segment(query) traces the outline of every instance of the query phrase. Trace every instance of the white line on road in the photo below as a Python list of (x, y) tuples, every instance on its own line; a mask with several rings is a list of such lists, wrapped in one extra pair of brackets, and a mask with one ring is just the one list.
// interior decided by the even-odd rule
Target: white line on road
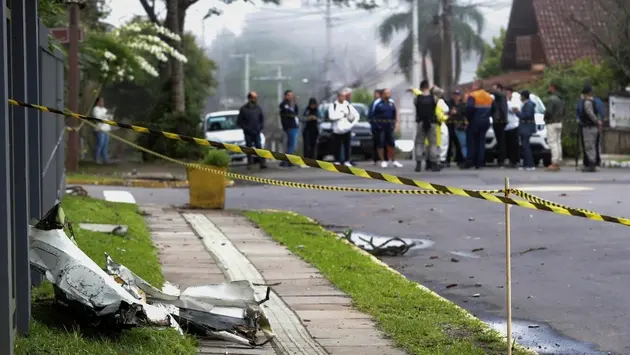
[(532, 192), (567, 192), (584, 191), (588, 191), (593, 190), (593, 188), (584, 186), (566, 185), (544, 185), (540, 186), (527, 186), (513, 187), (516, 189)]
[(114, 202), (127, 203), (135, 204), (137, 202), (136, 201), (131, 193), (127, 191), (123, 191), (117, 190), (118, 191), (111, 190), (107, 190), (102, 192), (106, 201)]

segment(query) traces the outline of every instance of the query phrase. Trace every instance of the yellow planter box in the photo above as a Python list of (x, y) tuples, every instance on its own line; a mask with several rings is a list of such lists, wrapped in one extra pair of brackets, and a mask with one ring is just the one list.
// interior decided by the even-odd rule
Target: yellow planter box
[[(223, 209), (225, 202), (226, 180), (224, 176), (211, 173), (203, 170), (188, 167), (187, 171), (189, 186), (189, 203), (192, 207), (208, 209)], [(227, 168), (222, 168), (214, 166), (210, 166), (213, 170), (227, 171)]]

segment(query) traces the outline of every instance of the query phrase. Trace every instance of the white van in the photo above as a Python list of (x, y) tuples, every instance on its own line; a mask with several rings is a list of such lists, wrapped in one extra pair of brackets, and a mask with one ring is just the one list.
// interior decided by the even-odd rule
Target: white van
[[(208, 140), (238, 145), (241, 146), (245, 146), (245, 140), (243, 131), (237, 126), (238, 110), (228, 110), (209, 113), (204, 118), (202, 124), (205, 138)], [(231, 156), (232, 161), (244, 161), (246, 157), (245, 154), (230, 152), (227, 153)], [(261, 133), (261, 143), (262, 147), (265, 147), (265, 137), (263, 133)]]

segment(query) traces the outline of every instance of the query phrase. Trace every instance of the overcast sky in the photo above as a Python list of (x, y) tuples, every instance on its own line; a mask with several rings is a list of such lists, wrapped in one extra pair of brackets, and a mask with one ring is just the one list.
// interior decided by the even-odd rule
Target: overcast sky
[[(214, 6), (223, 10), (223, 15), (211, 17), (205, 21), (205, 41), (208, 46), (223, 27), (227, 28), (238, 35), (243, 27), (245, 17), (251, 13), (261, 11), (272, 13), (276, 12), (281, 13), (285, 10), (298, 10), (302, 7), (301, 0), (282, 0), (283, 5), (275, 10), (237, 0), (233, 4), (227, 5), (217, 0), (201, 0), (191, 7), (187, 13), (185, 29), (192, 32), (201, 40), (203, 30), (202, 19), (209, 9)], [(508, 22), (511, 0), (496, 0), (491, 2), (483, 0), (469, 0), (475, 3), (491, 4), (481, 9), (486, 16), (487, 25), (483, 36), (487, 40), (498, 34), (500, 26), (506, 26)], [(146, 15), (139, 0), (108, 0), (111, 13), (106, 21), (116, 26), (123, 24), (136, 15)], [(159, 16), (165, 16), (164, 6), (160, 3), (158, 10)]]

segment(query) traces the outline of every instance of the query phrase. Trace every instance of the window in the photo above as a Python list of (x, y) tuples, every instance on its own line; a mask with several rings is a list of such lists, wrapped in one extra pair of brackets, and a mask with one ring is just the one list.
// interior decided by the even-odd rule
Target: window
[(531, 62), (531, 55), (532, 41), (531, 36), (516, 36), (516, 58), (517, 62)]
[(229, 115), (227, 116), (220, 116), (208, 117), (207, 122), (207, 131), (219, 131), (230, 130), (239, 128), (236, 123), (238, 116), (236, 115)]

